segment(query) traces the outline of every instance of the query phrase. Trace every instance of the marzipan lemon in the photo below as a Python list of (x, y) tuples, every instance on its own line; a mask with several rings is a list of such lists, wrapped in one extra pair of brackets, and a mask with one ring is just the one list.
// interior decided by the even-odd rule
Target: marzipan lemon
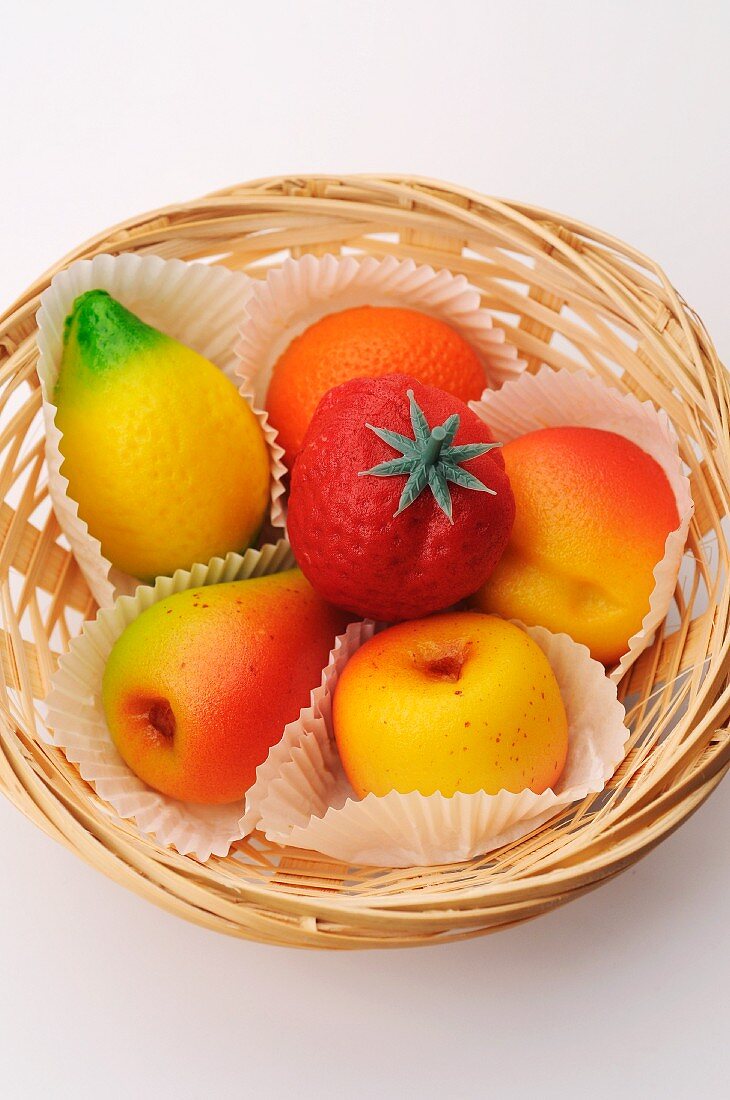
[(92, 290), (77, 298), (65, 324), (63, 359), (55, 392), (63, 474), (69, 479), (68, 490), (91, 534), (100, 540), (103, 553), (117, 569), (148, 580), (251, 545), (263, 522), (269, 500), (269, 461), (266, 443), (254, 413), (223, 373), (205, 358), (143, 322), (103, 290)]

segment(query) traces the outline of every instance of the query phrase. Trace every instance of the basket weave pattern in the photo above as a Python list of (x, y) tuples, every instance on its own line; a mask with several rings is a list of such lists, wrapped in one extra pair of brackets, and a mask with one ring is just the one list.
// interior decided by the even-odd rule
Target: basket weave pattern
[[(212, 929), (269, 943), (340, 948), (428, 944), (475, 935), (536, 916), (569, 900), (629, 866), (685, 820), (715, 788), (730, 765), (730, 668), (728, 559), (730, 470), (730, 384), (703, 325), (653, 261), (603, 233), (525, 204), (503, 202), (435, 181), (396, 177), (279, 177), (254, 182), (126, 222), (80, 247), (37, 281), (0, 320), (0, 472), (4, 501), (0, 515), (0, 790), (31, 820), (109, 876), (166, 909)], [(467, 275), (529, 365), (587, 370), (667, 411), (678, 432), (697, 507), (673, 607), (664, 629), (619, 686), (631, 729), (628, 757), (605, 789), (517, 843), (468, 863), (439, 868), (392, 870), (348, 866), (313, 853), (275, 847), (257, 834), (204, 866), (163, 849), (114, 816), (48, 739), (42, 703), (59, 654), (97, 608), (61, 536), (47, 496), (34, 313), (52, 276), (75, 259), (121, 251), (217, 262), (260, 278), (286, 255), (342, 253), (405, 257)]]

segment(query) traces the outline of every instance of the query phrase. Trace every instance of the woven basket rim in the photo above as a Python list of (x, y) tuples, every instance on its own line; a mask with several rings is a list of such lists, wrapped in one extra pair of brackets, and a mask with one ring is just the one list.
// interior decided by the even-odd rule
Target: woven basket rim
[[(726, 488), (730, 483), (730, 382), (704, 327), (655, 262), (607, 233), (533, 204), (499, 199), (423, 176), (304, 174), (256, 180), (125, 220), (80, 245), (36, 280), (0, 318), (0, 376), (3, 380), (4, 514), (0, 548), (5, 685), (0, 702), (0, 790), (40, 827), (114, 878), (186, 919), (243, 937), (302, 946), (400, 946), (464, 938), (528, 919), (592, 888), (639, 859), (687, 819), (719, 783), (730, 766), (730, 687), (726, 684), (730, 645), (728, 595), (711, 570), (727, 567), (730, 551), (719, 520), (730, 512)], [(689, 544), (695, 561), (688, 597), (681, 592), (679, 628), (658, 639), (629, 678), (639, 693), (674, 707), (672, 691), (680, 692), (685, 714), (657, 745), (634, 744), (615, 806), (567, 822), (569, 840), (560, 845), (555, 822), (503, 853), (496, 871), (474, 861), (452, 868), (402, 872), (388, 872), (380, 889), (356, 868), (350, 877), (313, 853), (284, 852), (289, 869), (257, 874), (254, 853), (247, 853), (246, 875), (236, 861), (214, 861), (204, 866), (157, 848), (125, 823), (109, 818), (71, 766), (39, 740), (33, 681), (47, 679), (55, 654), (49, 639), (70, 634), (67, 618), (83, 600), (83, 587), (49, 517), (41, 529), (29, 522), (42, 499), (41, 462), (25, 437), (39, 410), (35, 363), (35, 314), (39, 295), (57, 271), (86, 256), (127, 251), (218, 261), (260, 277), (271, 255), (337, 252), (341, 249), (407, 256), (466, 274), (490, 308), (515, 317), (512, 335), (533, 368), (580, 354), (594, 374), (617, 362), (612, 381), (667, 408), (685, 445), (698, 507)], [(651, 742), (654, 728), (645, 716), (659, 704), (638, 699), (639, 728)], [(15, 603), (7, 580), (11, 567), (23, 576), (23, 592)], [(709, 607), (693, 617), (700, 583), (707, 583)], [(622, 351), (617, 331), (630, 329), (636, 346)], [(51, 612), (40, 610), (39, 591), (51, 595)], [(660, 687), (661, 676), (679, 677), (679, 687)], [(514, 313), (518, 278), (527, 290)], [(717, 546), (714, 566), (705, 546)], [(583, 339), (573, 315), (587, 328)], [(21, 487), (30, 470), (31, 489)]]

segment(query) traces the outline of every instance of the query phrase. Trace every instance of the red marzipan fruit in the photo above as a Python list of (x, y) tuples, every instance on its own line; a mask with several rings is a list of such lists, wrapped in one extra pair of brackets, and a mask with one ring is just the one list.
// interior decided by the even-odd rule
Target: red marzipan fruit
[(440, 506), (429, 485), (397, 515), (408, 474), (377, 476), (367, 473), (373, 467), (403, 457), (400, 450), (384, 441), (372, 428), (385, 429), (413, 440), (416, 434), (411, 417), (410, 390), (432, 430), (458, 413), (459, 425), (451, 442), (453, 446), (494, 443), (488, 428), (461, 400), (403, 374), (352, 380), (330, 390), (318, 405), (292, 473), (287, 532), (300, 568), (321, 596), (335, 605), (365, 617), (388, 622), (416, 618), (451, 606), (480, 588), (496, 566), (508, 542), (515, 515), (514, 499), (498, 448), (459, 463), (463, 471), (493, 490), (495, 495), (459, 484), (449, 484), (453, 523)]

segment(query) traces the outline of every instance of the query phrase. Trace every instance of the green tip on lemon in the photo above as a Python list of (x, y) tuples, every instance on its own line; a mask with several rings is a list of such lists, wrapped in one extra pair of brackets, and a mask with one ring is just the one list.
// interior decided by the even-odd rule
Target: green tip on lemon
[(162, 333), (145, 323), (122, 305), (105, 290), (93, 289), (77, 297), (64, 323), (62, 373), (67, 366), (75, 365), (94, 375), (108, 371), (124, 363), (133, 355), (167, 338)]

